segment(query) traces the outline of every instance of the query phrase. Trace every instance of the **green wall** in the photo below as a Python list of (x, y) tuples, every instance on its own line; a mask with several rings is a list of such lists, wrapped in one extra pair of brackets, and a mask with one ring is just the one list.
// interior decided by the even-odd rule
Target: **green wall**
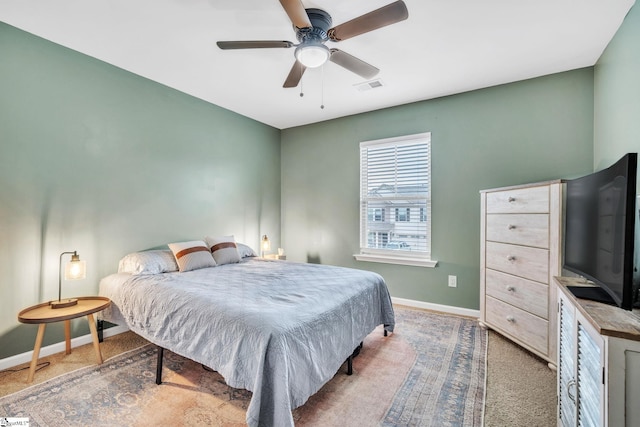
[[(479, 286), (479, 189), (580, 175), (607, 166), (626, 152), (640, 150), (640, 49), (640, 10), (635, 6), (595, 67), (280, 131), (0, 23), (0, 303), (0, 359), (32, 349), (36, 327), (17, 324), (16, 315), (21, 308), (56, 297), (59, 253), (77, 249), (88, 264), (87, 280), (64, 283), (64, 296), (96, 294), (99, 279), (115, 270), (122, 254), (176, 240), (201, 238), (205, 234), (230, 233), (256, 247), (260, 233), (270, 234), (274, 245), (286, 248), (288, 259), (349, 266), (377, 271), (386, 278), (393, 296), (477, 310)], [(357, 262), (351, 256), (358, 251), (358, 145), (360, 141), (432, 131), (433, 161), (433, 255), (440, 263), (435, 269)], [(63, 340), (60, 324), (48, 328), (44, 345)], [(85, 321), (74, 323), (74, 337), (87, 333)], [(458, 275), (458, 288), (447, 288), (449, 274)]]
[[(480, 211), (478, 190), (578, 175), (590, 172), (593, 164), (593, 68), (588, 68), (438, 99), (431, 100), (282, 131), (282, 239), (289, 259), (326, 263), (372, 270), (384, 275), (393, 296), (415, 300), (474, 309), (479, 307)], [(355, 261), (352, 255), (359, 251), (359, 142), (427, 131), (432, 132), (432, 255), (439, 262), (436, 268), (413, 267)], [(447, 287), (447, 275), (458, 275), (458, 288)]]
[(594, 81), (594, 92), (595, 96), (594, 109), (594, 169), (598, 170), (610, 166), (627, 152), (640, 152), (640, 6), (634, 5), (619, 30), (595, 66)]
[[(207, 234), (235, 234), (237, 239), (257, 247), (260, 233), (271, 234), (277, 246), (280, 232), (280, 131), (0, 23), (0, 305), (0, 358), (32, 350), (37, 327), (17, 323), (17, 314), (22, 308), (57, 297), (59, 256), (62, 251), (77, 250), (87, 262), (87, 279), (63, 283), (63, 296), (97, 294), (99, 279), (117, 270), (118, 260), (127, 253), (184, 239), (201, 239)], [(47, 327), (45, 345), (64, 340), (61, 323)], [(87, 334), (86, 320), (73, 322), (73, 336)]]

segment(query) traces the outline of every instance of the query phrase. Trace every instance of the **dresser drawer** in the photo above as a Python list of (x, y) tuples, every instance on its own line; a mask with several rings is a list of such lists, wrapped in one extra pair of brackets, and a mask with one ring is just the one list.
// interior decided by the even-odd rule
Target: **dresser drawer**
[(543, 354), (548, 354), (548, 321), (512, 306), (506, 303), (488, 296), (486, 299), (486, 323), (490, 326), (495, 328), (521, 342)]
[(544, 283), (548, 283), (549, 277), (549, 251), (546, 249), (535, 248), (487, 241), (485, 245), (486, 253), (486, 267), (495, 270), (512, 274), (521, 277)]
[(548, 319), (549, 290), (549, 286), (544, 284), (493, 270), (487, 269), (485, 274), (486, 286), (486, 294), (544, 319)]
[(549, 213), (549, 186), (542, 186), (540, 187), (533, 187), (499, 191), (486, 193), (486, 213)]
[(486, 239), (492, 241), (522, 245), (544, 248), (549, 248), (549, 214), (491, 214), (486, 216)]

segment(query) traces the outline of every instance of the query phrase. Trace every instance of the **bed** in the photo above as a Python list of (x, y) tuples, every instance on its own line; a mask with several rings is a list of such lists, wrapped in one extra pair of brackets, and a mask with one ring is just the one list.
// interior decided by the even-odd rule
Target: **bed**
[(340, 267), (245, 257), (239, 262), (188, 271), (153, 274), (115, 273), (100, 281), (100, 295), (112, 299), (111, 307), (102, 313), (102, 319), (117, 324), (123, 324), (152, 343), (200, 363), (220, 373), (231, 387), (247, 389), (253, 392), (246, 419), (249, 426), (293, 426), (292, 410), (301, 405), (331, 379), (369, 333), (382, 323), (385, 333), (393, 331), (395, 321), (389, 293), (383, 278), (376, 273)]

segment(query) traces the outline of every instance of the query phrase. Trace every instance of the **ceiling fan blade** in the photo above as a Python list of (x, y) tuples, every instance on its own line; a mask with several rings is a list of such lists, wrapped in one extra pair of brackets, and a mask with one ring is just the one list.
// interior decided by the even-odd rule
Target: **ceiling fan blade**
[(272, 41), (218, 41), (217, 46), (221, 49), (225, 50), (232, 49), (244, 49), (267, 48), (289, 48), (294, 46), (294, 43), (287, 41), (278, 41), (274, 40)]
[(354, 73), (357, 74), (366, 79), (370, 79), (379, 73), (379, 69), (347, 53), (338, 49), (331, 49), (330, 61), (337, 64)]
[(296, 61), (293, 66), (288, 75), (283, 86), (285, 88), (297, 87), (306, 69), (304, 65), (297, 61)]
[(282, 6), (289, 17), (294, 26), (298, 28), (306, 28), (313, 27), (311, 23), (304, 7), (300, 0), (279, 0)]
[(386, 26), (399, 22), (408, 18), (408, 11), (404, 2), (400, 0), (395, 2), (334, 27), (328, 31), (329, 38), (333, 41), (338, 41), (345, 40), (364, 33)]

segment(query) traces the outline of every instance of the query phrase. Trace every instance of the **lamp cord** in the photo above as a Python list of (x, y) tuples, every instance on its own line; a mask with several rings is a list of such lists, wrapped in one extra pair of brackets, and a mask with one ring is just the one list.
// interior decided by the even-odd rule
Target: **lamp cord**
[[(29, 369), (29, 365), (24, 367), (16, 369), (8, 369), (1, 371), (0, 370), (0, 375), (2, 375), (14, 373), (23, 371)], [(46, 361), (48, 362), (42, 362), (37, 364), (36, 367), (37, 365), (35, 372), (37, 372), (42, 369), (49, 366), (50, 362)]]

